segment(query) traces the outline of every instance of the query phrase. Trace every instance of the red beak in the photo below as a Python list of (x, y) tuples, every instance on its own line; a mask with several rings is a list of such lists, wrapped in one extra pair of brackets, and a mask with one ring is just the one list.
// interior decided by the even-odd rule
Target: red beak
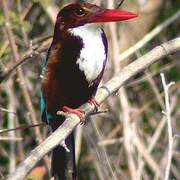
[(138, 16), (137, 14), (130, 12), (122, 10), (112, 9), (101, 9), (99, 10), (92, 15), (90, 17), (90, 22), (94, 23), (103, 22), (107, 22), (122, 21), (134, 18)]

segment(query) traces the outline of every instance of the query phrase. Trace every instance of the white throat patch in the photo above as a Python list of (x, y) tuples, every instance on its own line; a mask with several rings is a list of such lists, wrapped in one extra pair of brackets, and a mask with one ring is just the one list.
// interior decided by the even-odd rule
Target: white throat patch
[(69, 31), (75, 36), (78, 36), (82, 39), (84, 46), (81, 51), (80, 54), (80, 56), (76, 63), (78, 64), (81, 71), (83, 71), (86, 77), (86, 80), (90, 83), (98, 77), (98, 76), (101, 72), (103, 68), (103, 64), (106, 58), (105, 50), (104, 45), (102, 39), (102, 32), (101, 28), (94, 27), (91, 25), (85, 25), (83, 26), (75, 28), (73, 28)]

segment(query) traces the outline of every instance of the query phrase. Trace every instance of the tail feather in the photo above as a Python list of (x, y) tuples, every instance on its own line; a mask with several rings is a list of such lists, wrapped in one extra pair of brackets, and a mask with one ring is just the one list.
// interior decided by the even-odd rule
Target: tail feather
[[(52, 175), (55, 179), (60, 180), (67, 180), (69, 179), (76, 180), (76, 174), (75, 153), (75, 149), (74, 134), (72, 133), (66, 138), (65, 142), (69, 151), (68, 153), (61, 145), (60, 147), (60, 145), (54, 148), (52, 154), (52, 159), (51, 164), (52, 170)], [(53, 131), (59, 127), (62, 123), (62, 121), (58, 121), (60, 120), (56, 121), (53, 121), (55, 122), (51, 125)]]
[(55, 177), (55, 179), (64, 180), (65, 178), (65, 172), (66, 166), (65, 168), (66, 163), (66, 159), (65, 157), (66, 153), (64, 148), (60, 146), (57, 146), (57, 147), (53, 149), (51, 163), (51, 172), (53, 177)]

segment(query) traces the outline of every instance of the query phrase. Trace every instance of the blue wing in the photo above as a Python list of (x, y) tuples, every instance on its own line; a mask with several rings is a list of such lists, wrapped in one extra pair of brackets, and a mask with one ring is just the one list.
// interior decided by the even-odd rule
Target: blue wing
[[(47, 114), (46, 107), (45, 98), (43, 97), (43, 93), (41, 90), (40, 101), (40, 109), (42, 121), (48, 124), (49, 124), (49, 123), (52, 118), (52, 117), (48, 112)], [(43, 70), (47, 64), (49, 55), (50, 53), (51, 48), (52, 44), (48, 49), (46, 58), (42, 66), (42, 72)]]

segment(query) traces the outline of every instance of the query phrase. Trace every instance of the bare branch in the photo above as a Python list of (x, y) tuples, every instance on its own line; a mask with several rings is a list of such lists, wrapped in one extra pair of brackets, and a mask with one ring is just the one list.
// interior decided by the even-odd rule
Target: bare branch
[[(122, 72), (119, 73), (113, 78), (101, 87), (98, 90), (95, 97), (96, 101), (100, 104), (102, 104), (108, 97), (114, 93), (128, 80), (132, 77), (146, 68), (152, 64), (165, 57), (180, 50), (180, 38), (176, 38), (155, 48), (151, 51), (137, 60), (127, 66), (120, 71)], [(10, 174), (8, 180), (20, 180), (25, 178), (32, 169), (42, 157), (50, 151), (56, 146), (64, 141), (64, 140), (73, 130), (78, 124), (79, 126), (80, 121), (79, 117), (74, 114), (67, 114), (66, 120), (64, 122), (59, 128), (44, 141), (32, 151), (28, 157), (21, 163), (14, 173)], [(90, 103), (86, 103), (80, 107), (81, 109), (85, 111), (85, 118), (95, 110), (94, 107), (89, 104)]]
[[(4, 136), (0, 136), (0, 141), (22, 141), (23, 139), (24, 138), (18, 137)], [(11, 160), (12, 160), (12, 159), (11, 158)]]
[(48, 48), (50, 43), (49, 42), (48, 40), (46, 43), (39, 48), (35, 47), (33, 47), (27, 52), (23, 55), (21, 59), (16, 62), (4, 72), (0, 72), (0, 84), (9, 77), (12, 73), (16, 71), (18, 67), (26, 62), (31, 59), (36, 57), (41, 53), (47, 51)]
[(47, 124), (43, 123), (37, 123), (39, 124), (27, 125), (22, 125), (18, 127), (9, 129), (0, 129), (0, 135), (11, 131), (24, 130), (37, 127), (41, 126), (45, 126)]
[(124, 1), (125, 0), (121, 0), (118, 4), (116, 8), (117, 9), (119, 9), (122, 5)]
[(169, 98), (169, 87), (174, 84), (176, 83), (172, 82), (168, 84), (166, 84), (166, 82), (165, 77), (163, 73), (161, 73), (161, 77), (164, 90), (165, 94), (165, 108), (164, 113), (167, 119), (168, 131), (168, 137), (169, 145), (168, 156), (168, 160), (165, 173), (165, 180), (168, 180), (169, 178), (170, 171), (171, 165), (172, 156), (173, 152), (173, 137), (171, 121), (171, 114)]
[(16, 112), (13, 112), (7, 109), (3, 108), (0, 107), (0, 111), (10, 113), (16, 115)]
[(144, 46), (157, 35), (163, 30), (175, 21), (180, 17), (180, 10), (178, 11), (174, 14), (174, 15), (170, 17), (166, 20), (153, 29), (153, 30), (146, 35), (139, 41), (133, 46), (128, 49), (119, 55), (118, 60), (121, 61), (122, 61), (130, 56), (136, 52), (141, 48)]
[[(5, 27), (7, 31), (7, 35), (10, 45), (10, 46), (12, 50), (12, 54), (14, 62), (17, 63), (20, 58), (20, 56), (17, 45), (16, 44), (14, 34), (12, 28), (10, 19), (9, 15), (9, 11), (7, 3), (7, 1), (3, 0), (2, 1), (2, 7), (4, 15), (5, 21)], [(18, 77), (19, 78), (20, 82), (19, 84), (23, 94), (27, 107), (28, 110), (30, 114), (31, 119), (33, 123), (33, 124), (37, 124), (37, 120), (35, 110), (32, 103), (28, 89), (26, 83), (25, 77), (23, 71), (21, 67), (17, 67)], [(43, 138), (39, 128), (38, 127), (34, 128), (34, 130), (37, 138), (37, 142), (39, 143), (43, 141)], [(49, 162), (48, 157), (45, 157), (45, 161), (48, 166)]]

